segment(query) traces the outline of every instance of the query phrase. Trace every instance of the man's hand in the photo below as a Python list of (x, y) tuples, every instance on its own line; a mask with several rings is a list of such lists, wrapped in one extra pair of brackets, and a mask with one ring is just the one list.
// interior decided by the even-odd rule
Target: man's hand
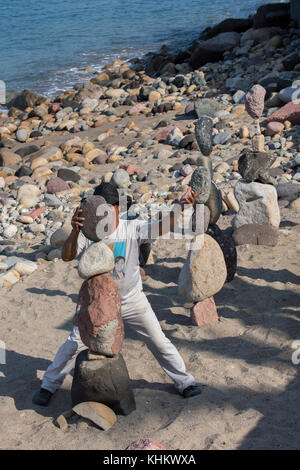
[(77, 207), (75, 212), (72, 218), (71, 224), (74, 232), (75, 231), (78, 234), (82, 227), (83, 227), (83, 223), (85, 219), (85, 218), (79, 216), (79, 215), (82, 211), (83, 210), (79, 208), (81, 207)]
[(191, 187), (189, 187), (187, 191), (182, 197), (179, 202), (183, 208), (185, 204), (189, 204), (193, 206), (197, 197), (204, 192), (202, 191), (200, 191), (196, 193), (194, 191), (193, 192)]

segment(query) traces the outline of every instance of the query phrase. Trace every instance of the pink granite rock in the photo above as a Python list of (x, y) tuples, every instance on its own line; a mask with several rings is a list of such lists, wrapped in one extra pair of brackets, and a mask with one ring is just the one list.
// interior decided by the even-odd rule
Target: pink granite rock
[(264, 101), (266, 93), (266, 90), (260, 85), (254, 85), (251, 89), (247, 94), (245, 100), (245, 104), (246, 110), (250, 116), (254, 119), (258, 119), (262, 116), (264, 108)]
[(137, 166), (130, 164), (122, 164), (124, 165), (120, 165), (120, 168), (125, 170), (129, 175), (134, 175), (132, 174), (138, 173), (140, 172), (140, 168)]
[(166, 448), (161, 444), (157, 441), (152, 439), (146, 438), (142, 438), (130, 444), (125, 450), (166, 450)]
[(279, 122), (270, 122), (267, 124), (266, 135), (270, 136), (274, 136), (276, 134), (280, 134), (284, 129), (284, 124)]
[(69, 185), (62, 179), (58, 177), (57, 177), (49, 180), (47, 184), (47, 192), (50, 194), (55, 194), (59, 192), (65, 191), (70, 189)]
[(285, 121), (289, 121), (294, 125), (299, 125), (300, 123), (300, 102), (295, 101), (297, 102), (290, 102), (268, 117), (267, 121), (269, 123), (274, 121), (283, 123)]
[(196, 326), (202, 326), (206, 324), (212, 324), (218, 322), (218, 316), (216, 307), (213, 296), (203, 301), (196, 303), (190, 310), (192, 323)]
[(26, 212), (26, 216), (28, 216), (35, 220), (38, 217), (46, 210), (46, 207), (41, 207), (39, 208), (34, 210), (27, 214)]
[(91, 351), (109, 357), (113, 357), (119, 354), (122, 347), (124, 336), (124, 331), (121, 313), (121, 302), (118, 293), (118, 288), (116, 284), (109, 273), (105, 273), (86, 280), (81, 287), (78, 298), (76, 312), (73, 322), (79, 329), (80, 335), (83, 342)]

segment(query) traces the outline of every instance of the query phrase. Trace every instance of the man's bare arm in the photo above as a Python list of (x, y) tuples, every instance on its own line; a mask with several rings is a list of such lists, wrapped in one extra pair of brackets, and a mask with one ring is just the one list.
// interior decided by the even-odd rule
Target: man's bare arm
[(65, 262), (71, 261), (76, 257), (77, 253), (77, 243), (79, 232), (83, 225), (83, 223), (82, 223), (85, 219), (81, 217), (79, 217), (79, 213), (83, 211), (78, 207), (76, 210), (71, 222), (73, 229), (70, 235), (64, 244), (62, 251), (62, 257), (63, 261), (67, 261)]

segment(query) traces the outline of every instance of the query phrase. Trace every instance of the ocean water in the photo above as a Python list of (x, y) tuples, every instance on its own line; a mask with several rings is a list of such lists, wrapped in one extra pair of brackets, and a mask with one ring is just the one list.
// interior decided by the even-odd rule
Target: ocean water
[(91, 77), (84, 69), (91, 66), (100, 71), (105, 64), (110, 63), (117, 57), (141, 57), (147, 52), (157, 50), (164, 44), (174, 47), (185, 46), (198, 37), (207, 26), (211, 26), (228, 17), (245, 17), (254, 12), (257, 7), (265, 3), (274, 3), (279, 0), (253, 0), (181, 0), (4, 0), (0, 0), (0, 80), (5, 82), (7, 92), (20, 91), (26, 88), (53, 97), (58, 91), (66, 89)]

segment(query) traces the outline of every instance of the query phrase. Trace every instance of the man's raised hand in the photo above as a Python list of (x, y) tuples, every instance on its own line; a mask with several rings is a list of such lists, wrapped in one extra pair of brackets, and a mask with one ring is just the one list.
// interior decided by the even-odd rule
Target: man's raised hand
[(83, 226), (83, 220), (84, 222), (85, 218), (79, 216), (79, 215), (82, 211), (83, 210), (79, 207), (77, 207), (74, 214), (72, 218), (71, 224), (74, 231), (78, 233), (80, 233), (79, 232)]

